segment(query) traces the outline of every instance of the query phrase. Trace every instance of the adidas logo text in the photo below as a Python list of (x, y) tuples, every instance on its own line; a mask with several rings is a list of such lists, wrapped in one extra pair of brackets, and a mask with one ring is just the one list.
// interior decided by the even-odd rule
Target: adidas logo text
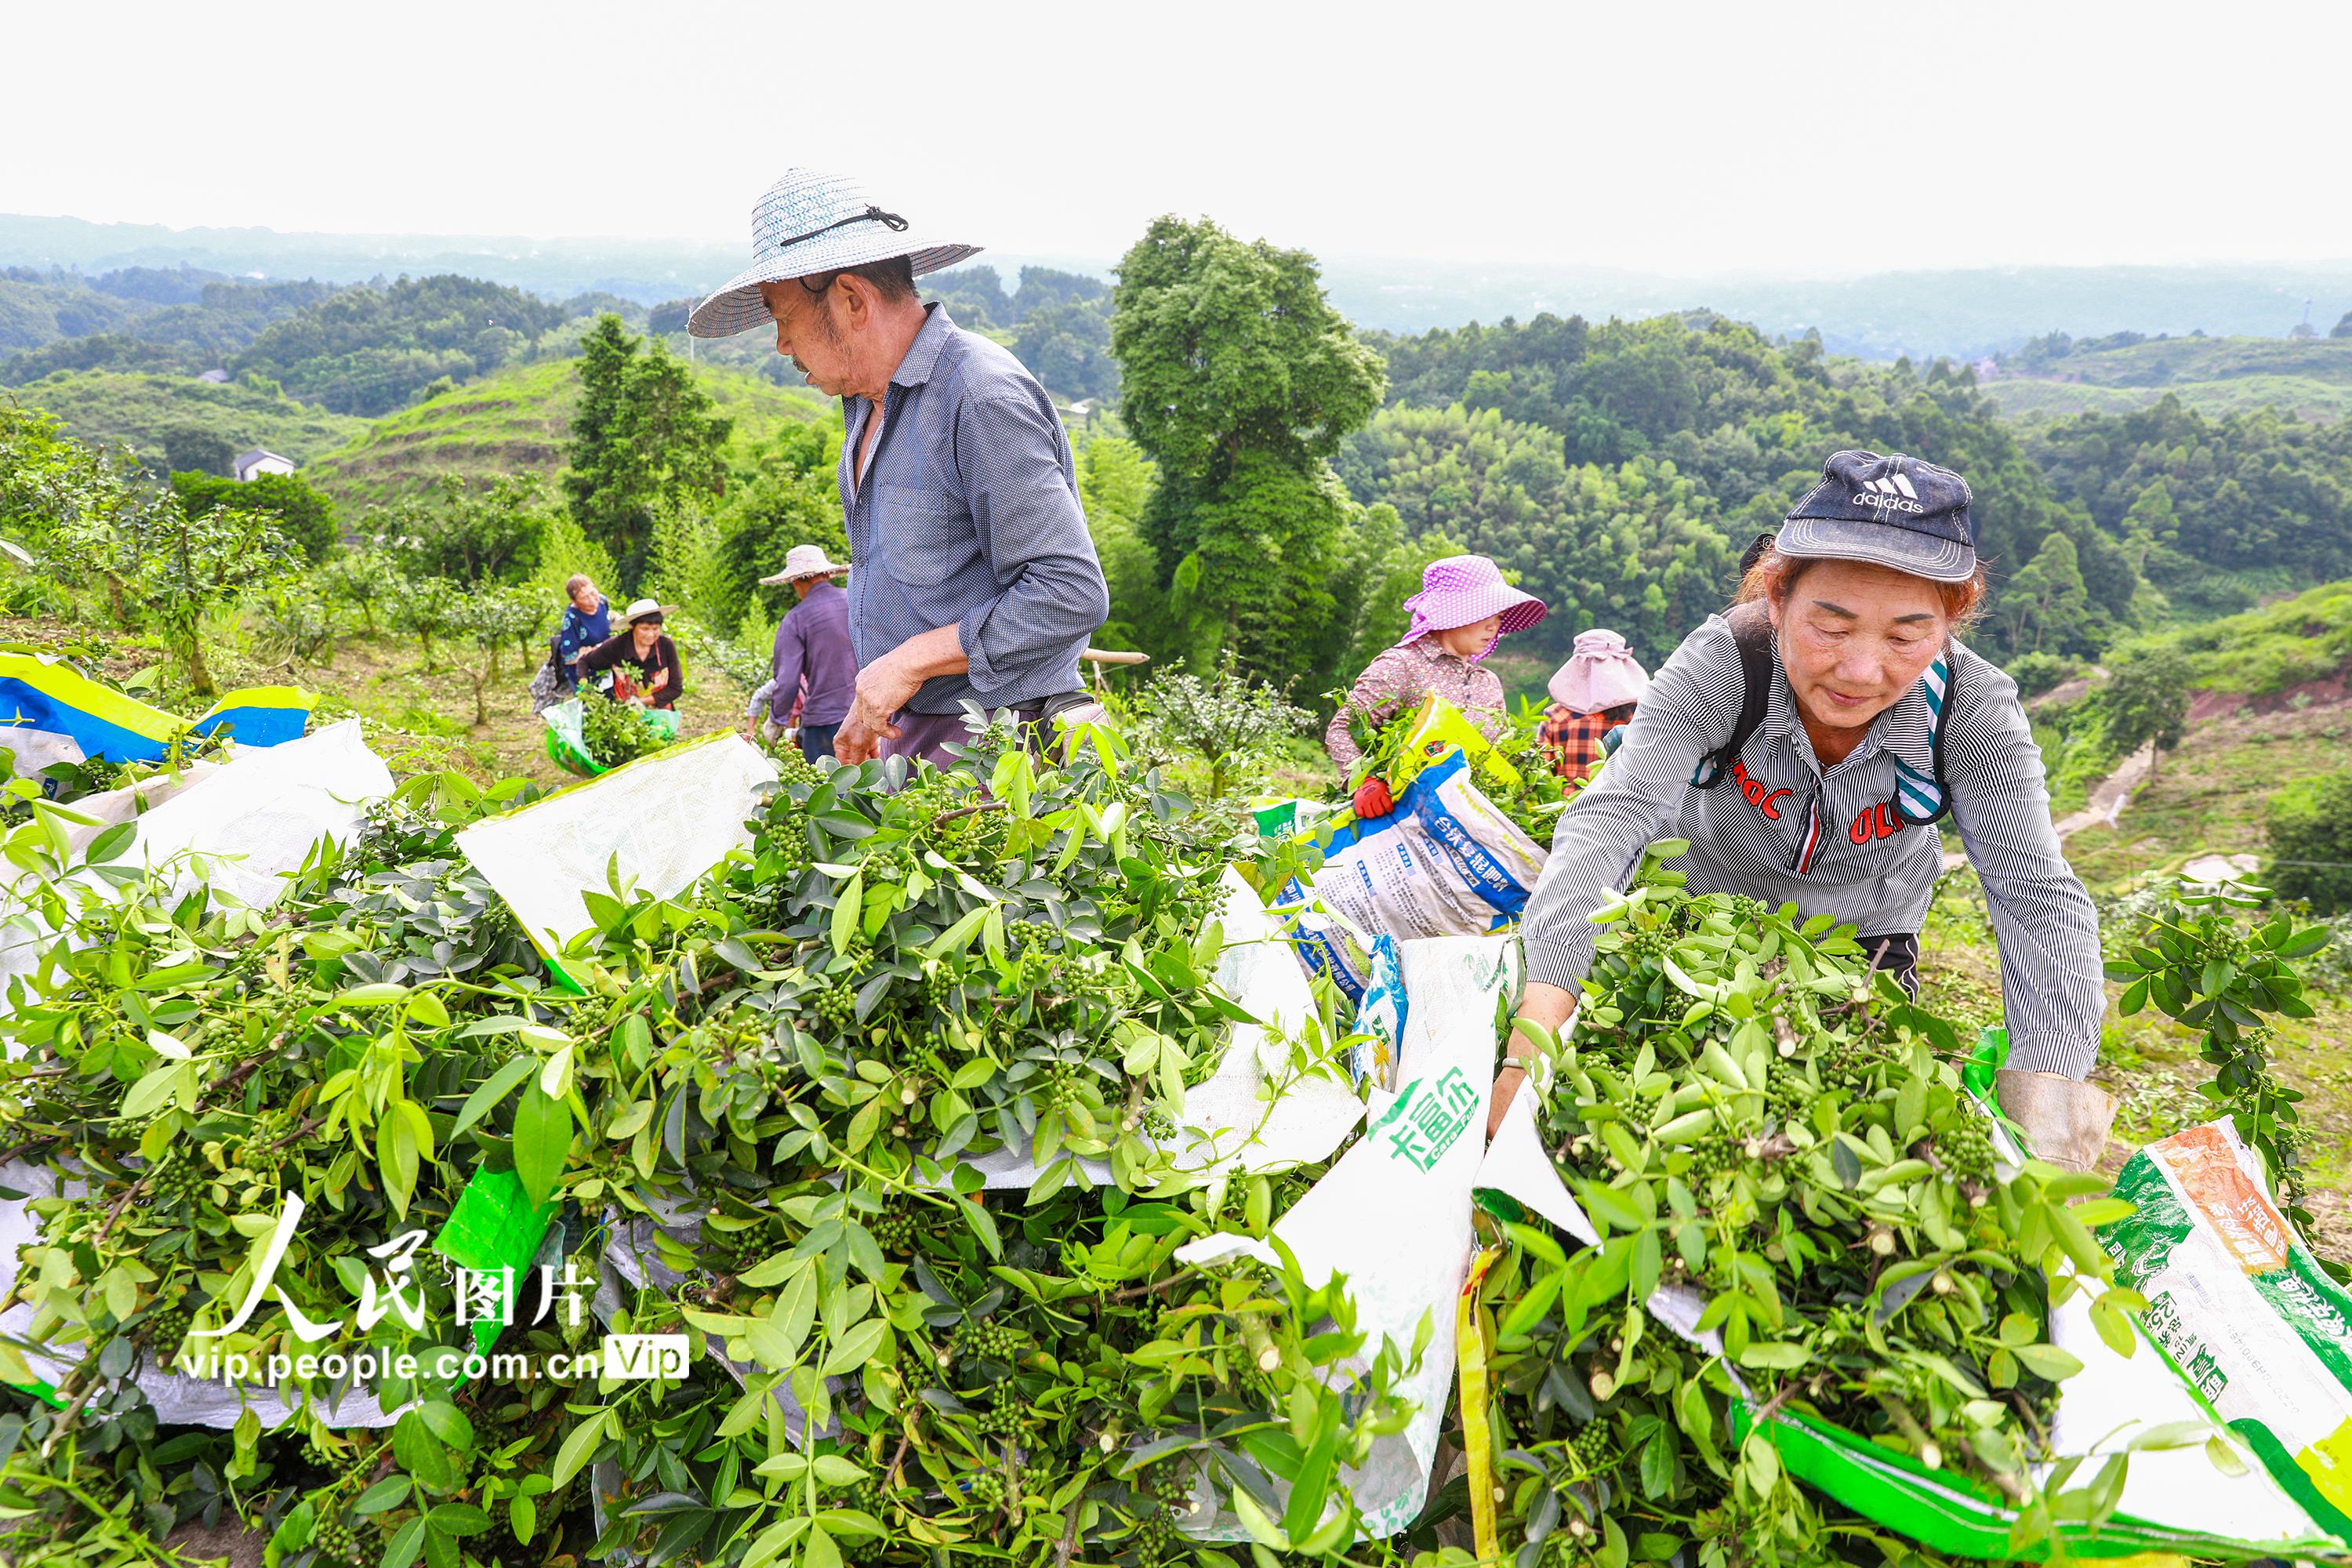
[(1851, 503), (1885, 510), (1900, 510), (1922, 515), (1926, 509), (1917, 501), (1916, 490), (1906, 475), (1898, 471), (1891, 476), (1864, 481), (1864, 488), (1850, 496)]

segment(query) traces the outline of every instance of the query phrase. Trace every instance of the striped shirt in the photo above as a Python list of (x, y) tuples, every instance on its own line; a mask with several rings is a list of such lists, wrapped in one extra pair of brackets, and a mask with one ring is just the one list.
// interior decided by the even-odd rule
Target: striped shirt
[(927, 679), (907, 706), (915, 712), (954, 715), (967, 698), (993, 710), (1079, 689), (1079, 654), (1108, 614), (1108, 590), (1080, 503), (1070, 447), (1049, 396), (1007, 349), (954, 325), (943, 307), (934, 304), (887, 389), (881, 426), (861, 478), (854, 468), (874, 405), (863, 396), (844, 399), (845, 436), (837, 476), (854, 570), (849, 580), (849, 629), (860, 668), (919, 634), (956, 625), (970, 671)]
[[(1909, 799), (1933, 773), (1933, 716), (1923, 681), (1879, 717), (1850, 757), (1821, 770), (1776, 651), (1766, 715), (1721, 784), (1708, 791), (1689, 787), (1704, 754), (1729, 740), (1745, 684), (1732, 632), (1720, 616), (1692, 632), (1654, 679), (1617, 752), (1566, 807), (1523, 928), (1528, 978), (1574, 990), (1591, 963), (1596, 931), (1588, 920), (1611, 889), (1623, 887), (1649, 842), (1660, 837), (1689, 838), (1692, 851), (1676, 862), (1693, 891), (1727, 891), (1832, 918), (1867, 937), (1917, 931), (1940, 871), (1939, 833), (1905, 826), (1889, 806), (1900, 786)], [(2050, 817), (2042, 762), (2011, 678), (1955, 642), (1945, 758), (1954, 822), (1983, 887), (1999, 945), (2011, 1067), (2084, 1078), (2095, 1061), (2105, 1000), (2095, 910), (2063, 855)]]

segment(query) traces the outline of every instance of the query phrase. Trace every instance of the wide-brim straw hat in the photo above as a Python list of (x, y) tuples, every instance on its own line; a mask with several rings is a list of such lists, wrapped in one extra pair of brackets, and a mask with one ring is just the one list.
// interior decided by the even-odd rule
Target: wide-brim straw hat
[(780, 573), (759, 579), (760, 585), (782, 585), (811, 577), (830, 576), (849, 571), (848, 564), (832, 563), (824, 547), (816, 543), (793, 546), (788, 552), (784, 569)]
[(1578, 635), (1571, 658), (1553, 675), (1547, 688), (1553, 700), (1577, 712), (1595, 712), (1643, 700), (1650, 679), (1622, 637), (1612, 630), (1597, 628)]
[(687, 330), (694, 337), (720, 338), (751, 330), (774, 320), (760, 290), (761, 284), (810, 276), (905, 256), (917, 277), (947, 268), (979, 253), (981, 247), (944, 241), (914, 231), (905, 217), (873, 202), (861, 181), (797, 166), (790, 169), (756, 203), (752, 216), (752, 265), (700, 302), (690, 314)]
[(1474, 625), (1497, 614), (1502, 619), (1496, 639), (1536, 625), (1549, 613), (1542, 599), (1510, 585), (1494, 562), (1481, 555), (1467, 554), (1438, 559), (1425, 567), (1423, 590), (1404, 601), (1413, 618), (1399, 647), (1429, 634)]
[(651, 598), (642, 598), (633, 602), (620, 618), (620, 624), (625, 626), (632, 626), (646, 616), (657, 614), (665, 616), (676, 613), (678, 607), (675, 605), (663, 605)]

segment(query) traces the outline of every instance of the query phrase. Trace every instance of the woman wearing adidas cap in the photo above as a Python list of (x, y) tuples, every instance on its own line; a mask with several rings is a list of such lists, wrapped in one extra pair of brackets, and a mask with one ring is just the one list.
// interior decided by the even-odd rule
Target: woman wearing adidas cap
[[(1569, 1020), (1595, 942), (1589, 918), (1656, 837), (1688, 838), (1692, 849), (1676, 863), (1694, 891), (1729, 891), (1854, 926), (1877, 964), (1916, 987), (1916, 935), (1940, 870), (1939, 819), (1952, 819), (1983, 886), (1999, 943), (2011, 1053), (1996, 1093), (2042, 1158), (2076, 1172), (2096, 1165), (2115, 1109), (2112, 1098), (2084, 1081), (2095, 1061), (2104, 1003), (2095, 912), (2053, 832), (2042, 759), (2011, 679), (1957, 642), (1985, 593), (1965, 480), (1951, 471), (1900, 455), (1841, 451), (1747, 571), (1735, 608), (1696, 629), (1658, 672), (1614, 756), (1567, 806), (1523, 927), (1528, 982), (1520, 1014), (1556, 1030)], [(1523, 1072), (1514, 1060), (1499, 1073), (1490, 1123), (1498, 1124)], [(1514, 1036), (1514, 1058), (1533, 1048)]]

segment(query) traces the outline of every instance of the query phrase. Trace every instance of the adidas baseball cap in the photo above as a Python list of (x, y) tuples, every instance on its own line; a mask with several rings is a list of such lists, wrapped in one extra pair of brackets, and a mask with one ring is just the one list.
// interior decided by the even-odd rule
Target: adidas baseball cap
[(1962, 582), (1974, 575), (1978, 565), (1969, 485), (1956, 472), (1903, 455), (1846, 449), (1832, 454), (1825, 461), (1821, 480), (1790, 510), (1774, 543), (1780, 553), (1792, 557), (1853, 560), (1877, 564), (1937, 582)]

